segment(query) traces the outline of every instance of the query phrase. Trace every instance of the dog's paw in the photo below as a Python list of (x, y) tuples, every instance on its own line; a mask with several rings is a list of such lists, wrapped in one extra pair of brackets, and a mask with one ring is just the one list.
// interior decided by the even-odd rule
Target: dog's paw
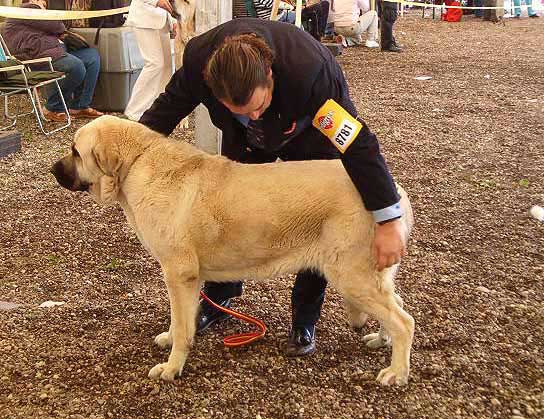
[(392, 366), (382, 369), (378, 375), (376, 379), (380, 384), (388, 386), (393, 385), (406, 385), (408, 382), (408, 373), (400, 373), (394, 370)]
[(154, 342), (160, 347), (164, 349), (172, 346), (172, 340), (170, 332), (163, 332), (155, 337)]
[(152, 379), (159, 380), (159, 379), (170, 382), (174, 381), (176, 374), (180, 371), (176, 368), (170, 367), (168, 363), (161, 363), (154, 366), (148, 373), (148, 377)]
[(383, 337), (378, 333), (371, 333), (373, 334), (364, 335), (363, 340), (365, 342), (366, 346), (372, 349), (376, 349), (388, 346), (391, 346), (391, 339), (388, 337)]

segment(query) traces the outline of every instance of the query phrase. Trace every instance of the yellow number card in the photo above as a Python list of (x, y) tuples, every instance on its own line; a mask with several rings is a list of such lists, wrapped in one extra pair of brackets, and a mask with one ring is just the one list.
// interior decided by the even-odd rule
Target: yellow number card
[(357, 136), (363, 125), (352, 116), (336, 102), (332, 99), (328, 99), (322, 107), (318, 111), (313, 120), (313, 126), (326, 136), (338, 149), (343, 154)]

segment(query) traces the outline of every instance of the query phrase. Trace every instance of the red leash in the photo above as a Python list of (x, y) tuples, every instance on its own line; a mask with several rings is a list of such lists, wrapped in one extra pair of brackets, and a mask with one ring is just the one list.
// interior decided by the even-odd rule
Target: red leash
[(200, 296), (215, 308), (231, 315), (246, 322), (256, 325), (259, 330), (258, 331), (242, 333), (229, 336), (223, 339), (224, 345), (228, 347), (236, 347), (248, 344), (265, 336), (267, 328), (264, 322), (255, 318), (218, 305), (211, 300), (200, 290)]

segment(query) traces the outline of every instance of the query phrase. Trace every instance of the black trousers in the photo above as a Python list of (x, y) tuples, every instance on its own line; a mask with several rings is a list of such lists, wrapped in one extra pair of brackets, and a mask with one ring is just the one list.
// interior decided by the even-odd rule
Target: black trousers
[(301, 18), (303, 22), (312, 21), (312, 28), (309, 30), (312, 36), (319, 41), (324, 34), (328, 19), (330, 6), (328, 1), (322, 0), (322, 1), (313, 5), (309, 6), (303, 8), (301, 12)]
[(380, 29), (381, 41), (381, 48), (388, 48), (393, 41), (394, 43), (393, 28), (394, 24), (397, 18), (397, 3), (380, 0), (378, 3), (378, 11), (380, 18), (380, 23), (381, 31)]
[[(289, 142), (276, 153), (268, 153), (262, 150), (253, 150), (253, 156), (249, 156), (252, 163), (263, 163), (274, 162), (278, 157), (284, 161), (311, 160), (323, 160), (341, 158), (338, 150), (313, 127), (309, 127), (298, 136)], [(327, 282), (322, 274), (313, 270), (304, 270), (297, 274), (291, 297), (292, 307), (292, 326), (315, 325), (319, 319), (322, 305), (324, 301)], [(219, 283), (205, 282), (204, 291), (209, 298), (216, 302), (242, 295), (242, 282)]]

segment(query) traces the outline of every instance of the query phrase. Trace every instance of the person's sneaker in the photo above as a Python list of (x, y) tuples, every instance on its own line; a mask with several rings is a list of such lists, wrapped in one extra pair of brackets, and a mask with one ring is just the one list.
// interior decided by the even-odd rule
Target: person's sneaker
[(53, 112), (46, 109), (45, 110), (44, 108), (43, 113), (44, 118), (48, 121), (57, 122), (65, 122), (67, 121), (67, 117), (65, 113), (61, 112)]
[(530, 17), (528, 18), (537, 18), (540, 16), (537, 14), (533, 14), (528, 16)]
[(377, 48), (379, 47), (379, 43), (377, 41), (373, 40), (366, 40), (365, 45), (368, 48)]
[(287, 357), (298, 357), (310, 355), (315, 352), (316, 348), (315, 341), (315, 326), (311, 325), (306, 326), (294, 326), (290, 332), (287, 344), (284, 352)]
[[(232, 315), (219, 310), (212, 306), (207, 302), (205, 300), (201, 300), (200, 305), (200, 309), (199, 313), (197, 317), (197, 322), (196, 333), (201, 334), (214, 324), (222, 322), (232, 317)], [(230, 299), (219, 301), (214, 301), (219, 305), (226, 308), (230, 308)]]

